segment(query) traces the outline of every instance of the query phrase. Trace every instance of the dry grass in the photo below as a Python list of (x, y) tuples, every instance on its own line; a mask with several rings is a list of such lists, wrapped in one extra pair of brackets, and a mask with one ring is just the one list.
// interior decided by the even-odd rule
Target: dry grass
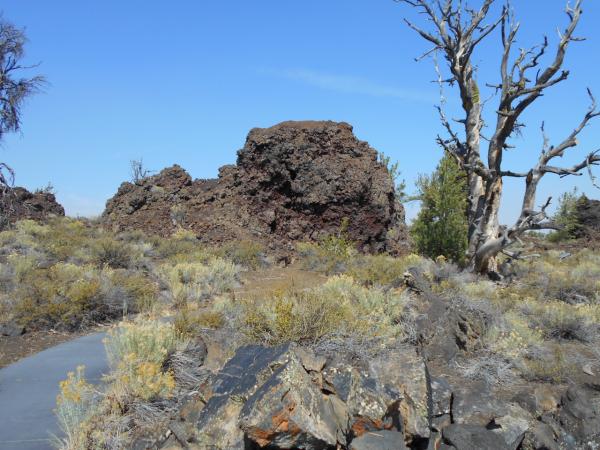
[(301, 243), (297, 245), (302, 265), (306, 269), (330, 275), (344, 273), (349, 275), (359, 282), (369, 286), (386, 287), (400, 284), (406, 271), (410, 268), (417, 268), (422, 272), (434, 277), (436, 267), (440, 268), (444, 265), (436, 266), (434, 262), (418, 255), (412, 254), (401, 257), (393, 257), (384, 254), (374, 255), (367, 255), (361, 254), (355, 249), (355, 245), (342, 235), (332, 235), (316, 243)]
[(230, 290), (237, 286), (239, 282), (240, 267), (231, 262), (220, 258), (212, 258), (205, 263), (199, 262), (184, 262), (173, 264), (165, 264), (159, 270), (160, 275), (164, 281), (169, 287), (174, 298), (177, 304), (186, 304), (189, 302), (197, 302), (208, 299), (214, 296)]
[(408, 316), (409, 298), (400, 291), (387, 291), (377, 288), (367, 288), (345, 274), (329, 278), (322, 286), (304, 290), (291, 289), (273, 292), (257, 297), (244, 298), (231, 305), (220, 305), (221, 310), (231, 318), (236, 328), (242, 331), (249, 340), (273, 345), (284, 342), (293, 341), (313, 345), (330, 336), (368, 336), (381, 339), (408, 336), (409, 332), (402, 324)]
[(566, 344), (585, 345), (598, 345), (600, 341), (600, 258), (587, 250), (564, 258), (557, 252), (549, 252), (540, 258), (517, 263), (515, 267), (516, 277), (508, 284), (498, 284), (484, 280), (467, 280), (458, 275), (444, 282), (439, 290), (446, 295), (454, 295), (475, 306), (483, 304), (493, 307), (496, 312), (485, 337), (487, 349), (493, 354), (505, 359), (526, 379), (554, 382), (563, 382), (573, 366), (562, 350)]
[(268, 266), (268, 261), (266, 257), (265, 249), (262, 244), (248, 240), (244, 241), (231, 242), (219, 247), (210, 249), (214, 255), (231, 261), (237, 265), (251, 269), (257, 270)]
[(158, 286), (146, 269), (148, 263), (144, 247), (137, 242), (123, 241), (119, 236), (106, 232), (87, 222), (65, 218), (56, 218), (44, 225), (28, 220), (18, 222), (12, 230), (0, 233), (2, 248), (0, 255), (0, 298), (10, 298), (10, 302), (2, 301), (3, 318), (14, 320), (32, 330), (50, 329), (77, 330), (97, 323), (123, 317), (126, 313), (150, 310), (157, 300)]
[(197, 310), (193, 309), (188, 306), (184, 306), (179, 309), (175, 317), (174, 324), (175, 328), (180, 335), (192, 337), (198, 335), (199, 332), (204, 329), (218, 329), (224, 327), (226, 324), (226, 318), (222, 312), (213, 310)]

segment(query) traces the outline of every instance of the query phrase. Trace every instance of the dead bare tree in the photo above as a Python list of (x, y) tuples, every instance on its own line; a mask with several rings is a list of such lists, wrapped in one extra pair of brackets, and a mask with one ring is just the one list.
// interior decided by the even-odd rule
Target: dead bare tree
[(138, 184), (149, 176), (150, 176), (152, 172), (144, 167), (143, 159), (141, 158), (138, 160), (130, 160), (131, 179), (134, 184)]
[[(542, 126), (544, 142), (538, 162), (528, 172), (522, 173), (506, 170), (502, 164), (504, 151), (514, 147), (509, 144), (510, 139), (525, 126), (520, 120), (523, 113), (550, 88), (567, 79), (570, 73), (562, 68), (569, 43), (583, 40), (573, 35), (582, 15), (582, 0), (576, 0), (574, 5), (567, 3), (568, 26), (559, 36), (559, 42), (549, 64), (543, 68), (541, 61), (551, 46), (547, 38), (534, 47), (513, 52), (520, 24), (516, 22), (509, 2), (503, 6), (496, 18), (489, 18), (495, 0), (484, 0), (479, 9), (473, 9), (461, 0), (394, 0), (406, 4), (420, 11), (430, 24), (429, 29), (421, 28), (406, 19), (406, 24), (434, 47), (417, 60), (430, 55), (443, 54), (450, 75), (444, 79), (436, 63), (440, 83), (458, 87), (465, 117), (457, 121), (463, 129), (460, 134), (447, 118), (442, 106), (438, 107), (442, 124), (449, 136), (437, 138), (438, 143), (454, 156), (468, 174), (469, 186), (468, 208), (469, 242), (467, 254), (472, 270), (483, 273), (495, 272), (496, 256), (514, 243), (528, 230), (556, 229), (557, 225), (550, 220), (546, 214), (551, 198), (536, 210), (536, 194), (539, 181), (549, 172), (561, 176), (578, 175), (600, 161), (599, 150), (591, 152), (579, 163), (571, 167), (552, 166), (553, 161), (578, 144), (577, 137), (592, 119), (600, 115), (593, 95), (588, 88), (591, 105), (581, 122), (567, 138), (557, 145), (550, 145)], [(496, 121), (493, 135), (487, 139), (482, 136), (484, 103), (480, 97), (480, 90), (475, 78), (477, 68), (473, 61), (474, 51), (496, 30), (500, 31), (502, 50), (500, 60), (500, 83), (485, 84), (494, 90), (499, 102), (495, 111)], [(500, 226), (498, 216), (500, 207), (504, 177), (520, 177), (525, 179), (525, 189), (520, 216), (512, 226)], [(488, 141), (487, 165), (481, 155), (482, 139)]]
[[(26, 41), (24, 32), (5, 20), (0, 15), (0, 142), (6, 133), (19, 131), (21, 126), (21, 108), (26, 98), (33, 93), (38, 91), (45, 79), (41, 76), (25, 77), (20, 77), (19, 74), (33, 66), (22, 66), (21, 61), (24, 55), (24, 48)], [(0, 161), (0, 228), (6, 220), (11, 208), (11, 189), (14, 179), (14, 171), (5, 163)]]

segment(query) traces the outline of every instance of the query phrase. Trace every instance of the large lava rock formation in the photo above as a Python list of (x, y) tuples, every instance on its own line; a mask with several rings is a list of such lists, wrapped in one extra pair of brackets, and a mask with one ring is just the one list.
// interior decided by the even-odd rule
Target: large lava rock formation
[(123, 183), (114, 197), (108, 201), (103, 217), (104, 222), (117, 230), (140, 229), (153, 234), (168, 235), (179, 227), (193, 230), (201, 240), (212, 243), (244, 239), (260, 240), (278, 249), (289, 248), (294, 241), (313, 240), (338, 231), (342, 222), (347, 218), (349, 237), (367, 251), (401, 251), (407, 243), (403, 206), (396, 201), (393, 182), (387, 168), (379, 162), (377, 152), (366, 143), (358, 140), (347, 123), (323, 122), (285, 122), (270, 128), (251, 130), (244, 146), (238, 153), (237, 164), (221, 167), (218, 180), (194, 180), (179, 166), (170, 167), (153, 176), (135, 183)]

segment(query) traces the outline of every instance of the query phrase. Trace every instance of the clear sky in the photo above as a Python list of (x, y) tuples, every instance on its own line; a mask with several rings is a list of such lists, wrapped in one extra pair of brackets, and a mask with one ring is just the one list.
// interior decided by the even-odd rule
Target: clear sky
[[(0, 150), (0, 160), (11, 164), (17, 172), (17, 184), (32, 189), (52, 182), (69, 215), (98, 215), (121, 182), (129, 178), (129, 160), (143, 158), (146, 167), (156, 170), (178, 162), (196, 178), (213, 178), (221, 165), (235, 162), (236, 151), (243, 146), (246, 134), (252, 127), (266, 127), (287, 119), (327, 119), (351, 122), (358, 137), (399, 161), (410, 190), (418, 174), (432, 172), (442, 152), (435, 145), (436, 134), (442, 132), (434, 107), (439, 98), (432, 62), (413, 60), (429, 47), (401, 22), (405, 15), (420, 20), (409, 7), (387, 0), (222, 1), (182, 0), (3, 0), (0, 5), (6, 19), (25, 29), (29, 38), (26, 61), (41, 64), (38, 70), (50, 81), (43, 94), (31, 98), (24, 110), (22, 134), (7, 136)], [(526, 169), (538, 156), (542, 141), (539, 128), (543, 119), (553, 143), (563, 139), (579, 122), (589, 103), (584, 89), (589, 86), (600, 96), (600, 1), (586, 0), (579, 34), (589, 39), (573, 45), (565, 65), (573, 71), (569, 81), (548, 93), (526, 116), (529, 126), (505, 159), (512, 170)], [(513, 5), (522, 24), (519, 46), (535, 45), (546, 32), (553, 44), (557, 41), (556, 26), (565, 26), (564, 0), (513, 0)], [(477, 56), (480, 84), (497, 81), (499, 38), (497, 33)], [(587, 177), (561, 179), (548, 175), (540, 190), (539, 204), (552, 192), (562, 193), (576, 185), (593, 198), (600, 196)], [(573, 163), (600, 145), (600, 119), (583, 133), (580, 146), (564, 163)], [(519, 210), (522, 180), (507, 182), (502, 219), (511, 221)], [(414, 216), (417, 205), (408, 205), (408, 216)], [(448, 107), (451, 111), (458, 104), (451, 100)], [(454, 92), (445, 93), (452, 100)]]

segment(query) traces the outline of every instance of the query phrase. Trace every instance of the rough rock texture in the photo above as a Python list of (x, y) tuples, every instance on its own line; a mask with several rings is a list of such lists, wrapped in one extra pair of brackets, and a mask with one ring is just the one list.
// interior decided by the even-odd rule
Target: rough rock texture
[(349, 450), (409, 450), (404, 443), (402, 433), (396, 431), (382, 430), (375, 432), (369, 432), (353, 440)]
[(578, 200), (576, 208), (576, 216), (579, 223), (580, 227), (577, 231), (577, 237), (596, 237), (600, 235), (600, 200), (592, 200), (585, 197), (583, 197)]
[(290, 247), (294, 241), (312, 240), (338, 231), (345, 217), (349, 222), (348, 235), (366, 251), (401, 251), (407, 244), (403, 207), (395, 200), (393, 183), (387, 169), (378, 160), (377, 152), (366, 143), (356, 139), (349, 124), (330, 122), (285, 122), (270, 128), (250, 130), (245, 146), (238, 152), (237, 164), (221, 167), (218, 180), (193, 180), (180, 166), (173, 166), (136, 184), (123, 183), (114, 197), (108, 201), (103, 217), (106, 224), (118, 230), (140, 229), (155, 234), (168, 235), (180, 226), (194, 231), (201, 240), (213, 243), (237, 239), (255, 239), (280, 248)]
[(46, 192), (30, 192), (26, 189), (21, 187), (14, 187), (4, 194), (4, 198), (0, 202), (0, 227), (14, 221), (26, 219), (43, 220), (51, 216), (65, 216), (64, 208), (57, 202), (54, 194)]
[[(214, 367), (214, 373), (198, 386), (187, 404), (176, 413), (163, 440), (144, 448), (212, 450), (216, 449), (281, 450), (286, 449), (331, 450), (594, 450), (600, 447), (600, 375), (589, 370), (581, 377), (575, 365), (567, 383), (558, 384), (520, 378), (516, 383), (465, 372), (482, 351), (478, 343), (489, 324), (489, 313), (470, 309), (460, 302), (448, 302), (434, 293), (425, 278), (415, 269), (404, 281), (417, 302), (414, 308), (427, 319), (417, 323), (417, 342), (410, 344), (392, 339), (382, 346), (378, 345), (357, 350), (356, 343), (325, 342), (311, 349), (295, 344), (286, 344), (275, 347), (255, 345), (239, 347), (229, 361)], [(225, 346), (232, 339), (223, 333)], [(210, 343), (205, 364), (211, 356)]]
[[(398, 348), (391, 357), (375, 358), (364, 365), (353, 363), (351, 356), (338, 354), (325, 358), (295, 344), (287, 344), (271, 348), (255, 345), (241, 347), (207, 385), (200, 388), (203, 401), (180, 416), (184, 420), (175, 427), (179, 430), (189, 429), (185, 424), (194, 423), (196, 431), (176, 438), (183, 444), (194, 444), (196, 448), (209, 448), (334, 449), (338, 448), (373, 449), (407, 449), (406, 445), (424, 445), (429, 437), (429, 387), (425, 365), (412, 347)], [(173, 444), (172, 439), (162, 447)]]
[(594, 449), (599, 442), (600, 420), (597, 391), (574, 387), (568, 389), (554, 407), (542, 412), (536, 404), (527, 405), (527, 393), (509, 392), (459, 377), (434, 375), (439, 369), (427, 364), (412, 346), (398, 346), (373, 354), (373, 358), (357, 359), (341, 349), (321, 356), (296, 344), (287, 344), (272, 348), (255, 345), (240, 347), (229, 361), (202, 385), (169, 423), (166, 439), (138, 448), (185, 449), (215, 449), (404, 450), (501, 450)]
[(21, 326), (14, 322), (9, 322), (7, 323), (0, 323), (0, 336), (16, 337), (24, 334), (26, 330), (23, 326)]

